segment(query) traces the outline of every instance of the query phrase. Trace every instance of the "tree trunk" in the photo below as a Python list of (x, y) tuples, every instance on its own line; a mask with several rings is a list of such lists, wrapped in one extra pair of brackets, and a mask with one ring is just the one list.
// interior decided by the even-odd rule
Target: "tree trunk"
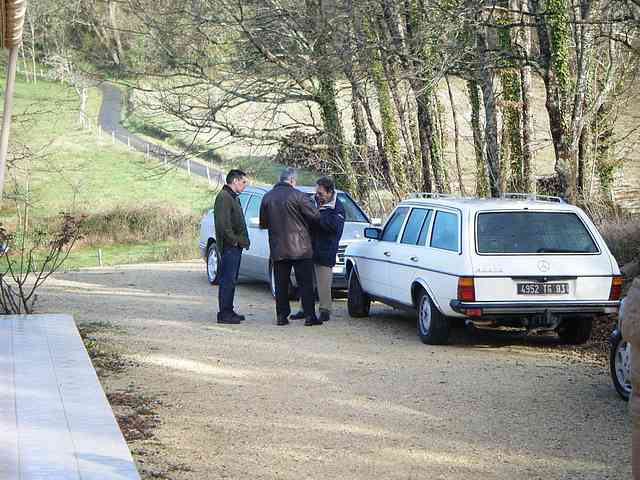
[(336, 101), (335, 80), (335, 73), (327, 55), (328, 39), (326, 32), (328, 31), (326, 15), (321, 0), (306, 0), (307, 14), (314, 22), (313, 31), (316, 36), (314, 44), (313, 52), (318, 82), (318, 86), (315, 99), (320, 106), (324, 129), (328, 137), (331, 155), (331, 170), (335, 173), (336, 183), (341, 188), (354, 193), (357, 188), (357, 179), (351, 161), (351, 153), (346, 144), (343, 127)]
[(382, 61), (382, 53), (379, 48), (378, 37), (372, 29), (373, 25), (365, 25), (370, 44), (372, 44), (372, 55), (369, 66), (369, 72), (376, 91), (384, 141), (384, 155), (388, 163), (389, 169), (387, 173), (388, 182), (395, 196), (400, 198), (408, 187), (404, 165), (401, 155), (397, 122), (387, 78), (386, 78)]
[(432, 120), (429, 109), (429, 100), (423, 95), (416, 94), (417, 116), (418, 128), (421, 148), (422, 164), (422, 190), (426, 192), (433, 191), (431, 175), (431, 148), (433, 132)]
[(108, 15), (110, 28), (111, 28), (116, 47), (117, 55), (121, 63), (124, 59), (124, 51), (121, 40), (120, 29), (118, 24), (117, 15), (117, 3), (113, 0), (108, 0)]
[(449, 177), (449, 167), (444, 153), (446, 144), (446, 134), (442, 116), (443, 108), (437, 96), (435, 94), (432, 98), (432, 109), (435, 128), (433, 138), (434, 143), (431, 148), (432, 156), (432, 164), (437, 186), (440, 193), (450, 193), (451, 189)]
[(501, 192), (500, 152), (498, 144), (497, 113), (495, 98), (493, 73), (490, 68), (488, 56), (488, 48), (484, 34), (478, 33), (478, 42), (480, 63), (479, 74), (479, 79), (482, 91), (483, 101), (485, 113), (485, 137), (488, 169), (489, 175), (489, 189), (491, 197), (498, 197)]
[(450, 103), (451, 107), (454, 130), (454, 140), (455, 156), (457, 176), (459, 186), (459, 190), (462, 196), (466, 196), (463, 180), (463, 174), (460, 155), (460, 139), (458, 115), (450, 82), (449, 77), (445, 76)]
[(471, 125), (472, 129), (476, 168), (475, 189), (477, 197), (486, 197), (489, 193), (486, 163), (484, 152), (484, 138), (480, 115), (480, 96), (478, 83), (474, 79), (467, 82), (467, 87), (471, 109)]
[(522, 67), (520, 71), (522, 98), (522, 152), (523, 174), (523, 191), (535, 193), (535, 185), (533, 168), (534, 162), (534, 155), (532, 146), (534, 134), (533, 133), (530, 98), (531, 82), (531, 72), (529, 67)]
[(31, 35), (31, 56), (33, 72), (33, 83), (36, 84), (37, 82), (37, 74), (36, 57), (35, 42), (36, 44), (34, 21), (33, 23), (32, 15), (28, 14), (26, 17), (28, 21)]

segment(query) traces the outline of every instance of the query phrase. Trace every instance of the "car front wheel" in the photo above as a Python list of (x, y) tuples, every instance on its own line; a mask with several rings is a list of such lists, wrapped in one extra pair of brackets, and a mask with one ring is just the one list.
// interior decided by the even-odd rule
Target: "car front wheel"
[(426, 291), (423, 290), (420, 294), (418, 301), (418, 307), (417, 330), (422, 343), (435, 345), (446, 344), (448, 341), (450, 330), (450, 325), (448, 319), (437, 309)]
[(363, 290), (354, 267), (350, 272), (348, 285), (347, 302), (348, 312), (350, 316), (355, 318), (368, 316), (370, 311), (371, 299)]
[(219, 276), (219, 272), (220, 258), (218, 250), (215, 242), (210, 244), (207, 250), (207, 277), (210, 284), (214, 285), (218, 285)]
[(577, 317), (573, 318), (566, 318), (558, 328), (558, 334), (562, 342), (567, 344), (576, 345), (583, 344), (588, 341), (591, 335), (593, 323), (593, 317)]

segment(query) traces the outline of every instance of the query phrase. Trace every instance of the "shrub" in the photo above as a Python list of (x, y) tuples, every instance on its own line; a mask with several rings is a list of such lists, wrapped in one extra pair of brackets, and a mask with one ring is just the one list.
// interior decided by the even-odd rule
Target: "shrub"
[(610, 220), (602, 220), (598, 226), (609, 248), (621, 266), (640, 257), (640, 217), (620, 217)]
[(120, 206), (107, 211), (90, 214), (87, 214), (83, 227), (84, 243), (91, 245), (102, 245), (114, 243), (150, 242), (174, 239), (193, 238), (198, 230), (199, 218), (195, 213), (165, 206), (147, 205), (132, 207)]
[[(85, 217), (62, 213), (58, 218), (45, 224), (29, 221), (26, 214), (20, 216), (20, 220), (11, 232), (0, 225), (0, 312), (7, 314), (15, 314), (32, 313), (37, 296), (36, 291), (51, 275), (61, 267), (80, 236), (81, 227)], [(26, 207), (22, 212), (28, 212)]]

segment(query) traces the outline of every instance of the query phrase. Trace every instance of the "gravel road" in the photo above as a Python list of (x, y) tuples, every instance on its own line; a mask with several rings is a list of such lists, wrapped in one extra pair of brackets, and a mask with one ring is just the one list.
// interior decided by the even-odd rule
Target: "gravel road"
[(475, 334), (461, 330), (454, 333), (451, 346), (424, 346), (416, 336), (413, 316), (376, 304), (369, 319), (349, 319), (344, 300), (336, 301), (337, 316), (324, 326), (307, 328), (298, 323), (283, 328), (274, 326), (273, 303), (266, 285), (243, 282), (237, 293), (238, 310), (249, 317), (243, 325), (224, 326), (214, 323), (217, 290), (206, 282), (201, 261), (84, 270), (57, 275), (41, 292), (39, 311), (72, 313), (78, 323), (109, 322), (125, 331), (107, 330), (103, 337), (136, 364), (123, 373), (104, 379), (105, 390), (134, 389), (163, 401), (159, 411), (161, 422), (154, 439), (137, 442), (132, 448), (141, 469), (160, 469), (173, 479), (506, 479), (630, 479), (630, 433), (626, 406), (615, 394), (605, 367), (588, 362), (574, 353), (553, 348), (555, 339), (529, 341), (501, 334)]

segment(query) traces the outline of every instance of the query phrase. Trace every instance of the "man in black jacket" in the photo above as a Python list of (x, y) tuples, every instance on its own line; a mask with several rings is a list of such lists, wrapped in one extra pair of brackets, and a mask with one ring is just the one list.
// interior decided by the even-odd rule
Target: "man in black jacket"
[(260, 228), (268, 229), (270, 253), (275, 279), (277, 325), (287, 325), (290, 312), (289, 295), (289, 281), (292, 267), (295, 271), (296, 278), (301, 294), (306, 326), (319, 325), (323, 323), (316, 318), (313, 282), (313, 250), (310, 230), (319, 220), (320, 214), (306, 194), (294, 188), (296, 184), (296, 171), (290, 168), (283, 171), (277, 184), (263, 198), (260, 209)]
[[(320, 211), (320, 219), (312, 234), (313, 238), (314, 262), (314, 269), (319, 301), (320, 320), (324, 322), (330, 319), (332, 303), (331, 291), (333, 276), (333, 267), (335, 266), (339, 244), (343, 231), (345, 219), (345, 211), (336, 194), (334, 182), (329, 177), (320, 177), (316, 183), (316, 201)], [(301, 311), (291, 316), (292, 319), (300, 319), (305, 317)]]
[(226, 177), (226, 183), (216, 197), (214, 208), (214, 219), (217, 245), (220, 255), (220, 272), (218, 294), (219, 311), (217, 319), (218, 323), (236, 324), (245, 319), (243, 315), (237, 314), (233, 308), (233, 304), (237, 279), (241, 261), (242, 249), (248, 249), (250, 245), (246, 223), (238, 196), (245, 189), (247, 182), (246, 174), (240, 170), (231, 170)]

